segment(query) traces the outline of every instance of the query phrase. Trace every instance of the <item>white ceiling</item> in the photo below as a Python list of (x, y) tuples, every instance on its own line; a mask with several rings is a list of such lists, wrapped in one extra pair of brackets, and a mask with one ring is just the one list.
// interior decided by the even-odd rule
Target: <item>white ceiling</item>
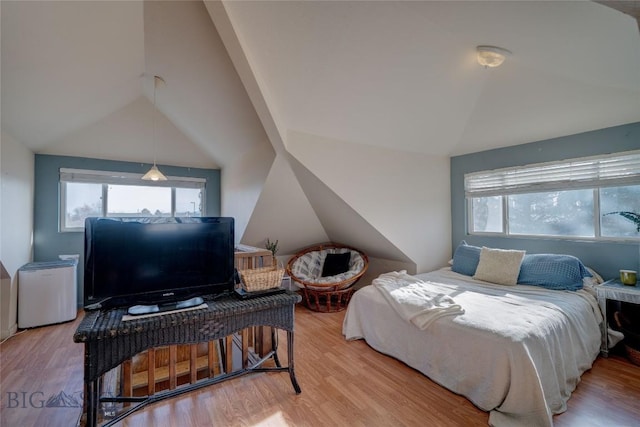
[(130, 103), (142, 94), (141, 76), (144, 71), (143, 8), (140, 2), (28, 2), (1, 1), (1, 73), (2, 128), (34, 151), (38, 151), (78, 129), (97, 121)]
[[(637, 121), (640, 117), (640, 39), (636, 22), (629, 16), (599, 4), (583, 1), (541, 1), (489, 2), (485, 1), (361, 2), (243, 2), (226, 2), (226, 8), (255, 72), (268, 92), (273, 108), (279, 112), (284, 128), (333, 139), (431, 154), (458, 154), (527, 142)], [(499, 69), (483, 69), (475, 61), (475, 47), (481, 44), (498, 45), (514, 53)]]
[[(436, 155), (454, 155), (571, 134), (640, 120), (640, 35), (636, 21), (628, 15), (591, 1), (421, 1), (408, 2), (390, 1), (240, 1), (225, 3), (230, 20), (279, 128), (336, 140)], [(2, 128), (36, 152), (54, 152), (64, 140), (134, 102), (142, 94), (152, 99), (151, 75), (160, 74), (168, 83), (158, 95), (158, 109), (215, 164), (223, 166), (237, 155), (267, 140), (262, 126), (201, 1), (152, 2), (121, 1), (43, 1), (25, 2), (1, 1), (2, 82)], [(498, 45), (514, 52), (499, 69), (484, 69), (475, 62), (475, 46), (481, 44)], [(179, 152), (158, 153), (159, 163), (189, 164), (190, 159), (179, 159)]]
[[(118, 160), (151, 161), (149, 140), (125, 144), (123, 140), (110, 143), (106, 122), (113, 123), (114, 137), (122, 137), (122, 128), (131, 127), (125, 118), (116, 123), (113, 119), (133, 110), (137, 113), (128, 117), (128, 121), (153, 115), (154, 75), (160, 76), (167, 82), (156, 89), (156, 103), (160, 125), (166, 117), (185, 138), (168, 141), (171, 135), (156, 135), (157, 163), (198, 167), (220, 167), (258, 144), (268, 144), (268, 139), (220, 40), (202, 1), (11, 1), (1, 0), (2, 56), (2, 128), (35, 152), (73, 155), (73, 144), (77, 145), (76, 155)], [(88, 139), (90, 134), (100, 131), (95, 138), (101, 146)], [(139, 96), (145, 96), (151, 103), (139, 103)], [(137, 138), (140, 132), (129, 135)]]

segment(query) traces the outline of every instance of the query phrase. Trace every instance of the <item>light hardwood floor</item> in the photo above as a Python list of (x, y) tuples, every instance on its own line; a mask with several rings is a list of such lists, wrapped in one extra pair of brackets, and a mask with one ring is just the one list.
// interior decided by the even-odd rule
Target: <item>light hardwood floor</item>
[[(169, 426), (487, 426), (488, 415), (463, 398), (444, 389), (416, 371), (397, 361), (373, 350), (363, 341), (346, 342), (340, 332), (344, 313), (316, 313), (299, 306), (296, 310), (295, 360), (297, 377), (303, 394), (295, 395), (287, 374), (278, 373), (258, 373), (239, 378), (152, 405), (130, 416), (117, 425), (132, 427)], [(71, 340), (81, 314), (75, 322), (33, 329), (12, 338), (0, 346), (0, 388), (2, 395), (0, 418), (0, 426), (74, 426), (80, 417), (80, 408), (43, 407), (48, 398), (63, 391), (69, 396), (77, 397), (82, 389), (83, 361), (83, 346)], [(640, 423), (640, 367), (631, 364), (625, 358), (614, 355), (606, 359), (598, 358), (590, 371), (586, 372), (568, 404), (568, 411), (553, 418), (556, 426), (634, 426)], [(281, 344), (280, 356), (286, 359), (286, 351)], [(286, 341), (281, 333), (281, 343)]]

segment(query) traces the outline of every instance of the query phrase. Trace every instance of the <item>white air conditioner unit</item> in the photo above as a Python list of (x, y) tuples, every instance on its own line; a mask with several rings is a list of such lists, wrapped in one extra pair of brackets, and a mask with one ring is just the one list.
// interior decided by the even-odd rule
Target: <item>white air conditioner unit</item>
[(27, 328), (63, 322), (75, 319), (77, 315), (77, 260), (62, 260), (61, 261), (28, 263), (19, 269), (18, 274), (18, 328)]

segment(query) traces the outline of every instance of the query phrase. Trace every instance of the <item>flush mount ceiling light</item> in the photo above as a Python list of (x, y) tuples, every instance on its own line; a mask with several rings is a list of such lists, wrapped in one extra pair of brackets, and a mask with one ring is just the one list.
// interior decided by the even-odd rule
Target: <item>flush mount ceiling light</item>
[(152, 124), (153, 132), (152, 139), (154, 159), (153, 160), (153, 165), (149, 171), (144, 175), (142, 177), (143, 180), (160, 181), (166, 181), (167, 177), (158, 170), (156, 163), (156, 149), (155, 144), (156, 134), (155, 130), (156, 102), (156, 90), (159, 83), (166, 83), (162, 78), (158, 76), (154, 76), (153, 108)]
[(511, 55), (510, 51), (499, 47), (482, 45), (483, 46), (477, 46), (477, 57), (479, 64), (487, 68), (494, 68), (500, 66), (504, 61), (507, 56)]

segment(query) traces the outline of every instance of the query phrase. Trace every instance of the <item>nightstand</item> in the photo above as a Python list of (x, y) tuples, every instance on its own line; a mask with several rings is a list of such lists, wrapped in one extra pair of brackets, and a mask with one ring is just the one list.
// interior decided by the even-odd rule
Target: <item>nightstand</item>
[(608, 328), (607, 307), (606, 300), (612, 300), (640, 304), (640, 287), (637, 283), (635, 286), (623, 285), (619, 279), (612, 279), (596, 287), (598, 302), (602, 312), (604, 319), (601, 329), (602, 338), (601, 339), (601, 356), (608, 357)]

